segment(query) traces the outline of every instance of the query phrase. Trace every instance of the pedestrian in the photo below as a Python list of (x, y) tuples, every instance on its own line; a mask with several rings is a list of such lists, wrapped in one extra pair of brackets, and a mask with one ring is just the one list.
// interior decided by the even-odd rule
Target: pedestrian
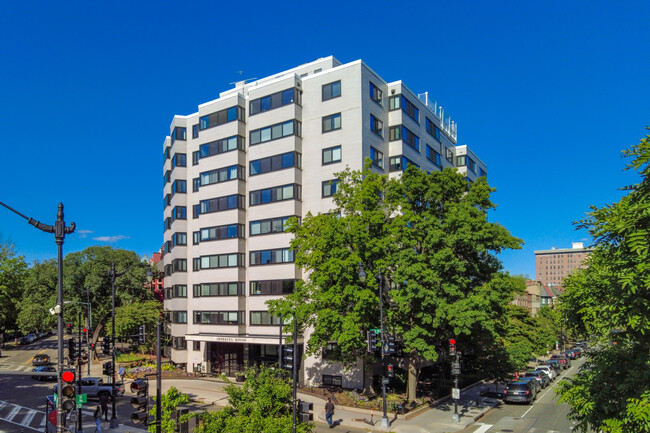
[(102, 392), (99, 396), (99, 401), (101, 408), (102, 413), (106, 421), (108, 421), (108, 407), (109, 397), (108, 393), (104, 392)]
[(334, 409), (335, 407), (330, 397), (328, 400), (326, 404), (325, 405), (325, 417), (327, 422), (329, 426), (329, 428), (333, 428), (334, 426), (333, 421)]
[(124, 377), (126, 373), (126, 371), (124, 367), (122, 366), (121, 365), (118, 371), (119, 376), (120, 380), (120, 382), (124, 383)]
[(101, 424), (101, 410), (99, 405), (98, 405), (95, 410), (93, 416), (96, 424), (95, 433), (102, 433)]

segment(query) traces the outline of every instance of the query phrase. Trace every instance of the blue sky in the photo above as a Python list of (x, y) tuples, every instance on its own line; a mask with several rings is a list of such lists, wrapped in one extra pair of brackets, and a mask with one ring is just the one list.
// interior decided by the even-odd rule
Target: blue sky
[[(369, 4), (334, 0), (321, 5), (316, 2), (166, 2), (10, 2), (3, 5), (3, 21), (0, 27), (0, 75), (3, 165), (1, 201), (46, 224), (54, 224), (58, 202), (64, 202), (66, 221), (77, 223), (77, 231), (65, 238), (64, 253), (107, 244), (149, 255), (163, 244), (162, 144), (174, 115), (195, 113), (199, 104), (212, 100), (242, 78), (261, 78), (331, 54), (344, 63), (362, 59), (387, 81), (401, 80), (416, 93), (428, 92), (458, 124), (459, 144), (468, 144), (487, 165), (497, 210), (488, 216), (525, 241), (524, 249), (501, 254), (506, 269), (513, 273), (534, 275), (534, 250), (571, 246), (571, 241), (589, 241), (585, 232), (575, 232), (572, 222), (584, 217), (590, 205), (602, 206), (620, 199), (620, 187), (638, 180), (633, 173), (623, 171), (622, 150), (640, 141), (650, 123), (650, 38), (647, 23), (650, 1), (631, 1), (618, 4), (603, 1), (489, 2), (468, 1), (376, 2)], [(5, 209), (0, 207), (0, 240), (13, 242), (28, 261), (57, 257), (53, 235), (42, 233)]]

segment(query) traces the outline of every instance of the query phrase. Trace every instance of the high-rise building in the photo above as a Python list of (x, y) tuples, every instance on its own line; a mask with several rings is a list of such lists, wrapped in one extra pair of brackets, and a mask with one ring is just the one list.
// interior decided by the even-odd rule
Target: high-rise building
[[(429, 172), (455, 166), (470, 181), (487, 174), (486, 165), (466, 146), (457, 146), (457, 127), (427, 93), (416, 95), (400, 81), (387, 82), (360, 60), (344, 64), (329, 56), (256, 81), (236, 83), (235, 87), (220, 94), (219, 98), (198, 106), (198, 112), (173, 118), (169, 136), (164, 139), (164, 231), (165, 307), (169, 312), (172, 345), (171, 359), (192, 371), (223, 372), (231, 376), (246, 363), (277, 363), (280, 341), (279, 318), (269, 315), (265, 301), (291, 293), (302, 272), (294, 264), (294, 253), (289, 247), (290, 235), (283, 231), (289, 217), (330, 211), (333, 206), (332, 197), (337, 188), (336, 174), (347, 167), (360, 171), (366, 158), (372, 159), (372, 170), (396, 177), (411, 163)], [(309, 357), (301, 364), (301, 382), (358, 387), (362, 380), (362, 373), (342, 375), (339, 366)], [(301, 337), (298, 356), (302, 353)]]
[(571, 249), (561, 249), (553, 248), (549, 250), (543, 250), (535, 251), (536, 267), (536, 279), (543, 284), (556, 289), (563, 290), (562, 282), (565, 278), (577, 269), (585, 267), (584, 262), (593, 250), (589, 248), (585, 248), (583, 242), (573, 242)]

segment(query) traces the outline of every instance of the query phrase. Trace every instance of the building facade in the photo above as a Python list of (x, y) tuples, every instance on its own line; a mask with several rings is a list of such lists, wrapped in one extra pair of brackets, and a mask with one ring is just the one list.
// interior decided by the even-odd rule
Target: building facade
[(583, 242), (573, 242), (571, 249), (561, 249), (553, 248), (550, 250), (543, 250), (535, 251), (536, 269), (536, 279), (543, 284), (555, 289), (562, 290), (563, 288), (562, 283), (565, 278), (577, 269), (584, 268), (585, 266), (584, 262), (593, 250), (589, 248), (585, 248)]
[[(347, 167), (359, 171), (368, 157), (375, 172), (397, 176), (411, 163), (429, 172), (455, 166), (470, 181), (487, 174), (487, 166), (466, 146), (458, 146), (456, 125), (426, 93), (417, 96), (400, 81), (388, 83), (360, 60), (344, 64), (329, 56), (256, 81), (236, 83), (235, 88), (221, 93), (219, 98), (198, 106), (197, 113), (173, 118), (169, 136), (164, 139), (164, 232), (165, 308), (169, 315), (172, 344), (171, 360), (194, 370), (232, 375), (246, 364), (277, 363), (280, 346), (286, 338), (280, 335), (280, 320), (267, 312), (266, 301), (290, 293), (303, 272), (294, 265), (294, 253), (289, 247), (290, 235), (283, 230), (289, 217), (329, 211), (333, 208), (332, 196), (337, 188), (336, 174)], [(358, 387), (362, 380), (361, 372), (342, 373), (341, 367), (318, 359), (305, 359), (301, 365), (301, 382)], [(299, 339), (299, 355), (304, 340)]]

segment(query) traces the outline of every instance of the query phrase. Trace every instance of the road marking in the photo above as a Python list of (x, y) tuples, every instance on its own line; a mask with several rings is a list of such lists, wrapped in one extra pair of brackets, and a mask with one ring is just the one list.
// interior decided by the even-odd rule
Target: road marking
[(23, 407), (14, 405), (10, 412), (6, 418), (3, 418), (7, 421), (12, 422), (14, 417), (16, 416), (21, 409)]
[(493, 425), (487, 424), (478, 423), (476, 424), (480, 426), (476, 431), (475, 429), (474, 433), (484, 433), (488, 431)]
[[(4, 416), (0, 415), (0, 420), (13, 424), (28, 428), (37, 431), (42, 431), (42, 429), (33, 427), (30, 425), (36, 415), (41, 414), (45, 418), (45, 413), (37, 410), (26, 407), (16, 405), (4, 401), (0, 401), (0, 410), (6, 406), (12, 407), (8, 415)], [(13, 420), (19, 412), (24, 409), (27, 413), (21, 418), (23, 419), (19, 422)], [(44, 426), (43, 422), (40, 422), (41, 426)]]
[(38, 412), (39, 411), (37, 411), (33, 409), (29, 409), (29, 411), (25, 416), (23, 419), (23, 424), (31, 424), (32, 421)]

